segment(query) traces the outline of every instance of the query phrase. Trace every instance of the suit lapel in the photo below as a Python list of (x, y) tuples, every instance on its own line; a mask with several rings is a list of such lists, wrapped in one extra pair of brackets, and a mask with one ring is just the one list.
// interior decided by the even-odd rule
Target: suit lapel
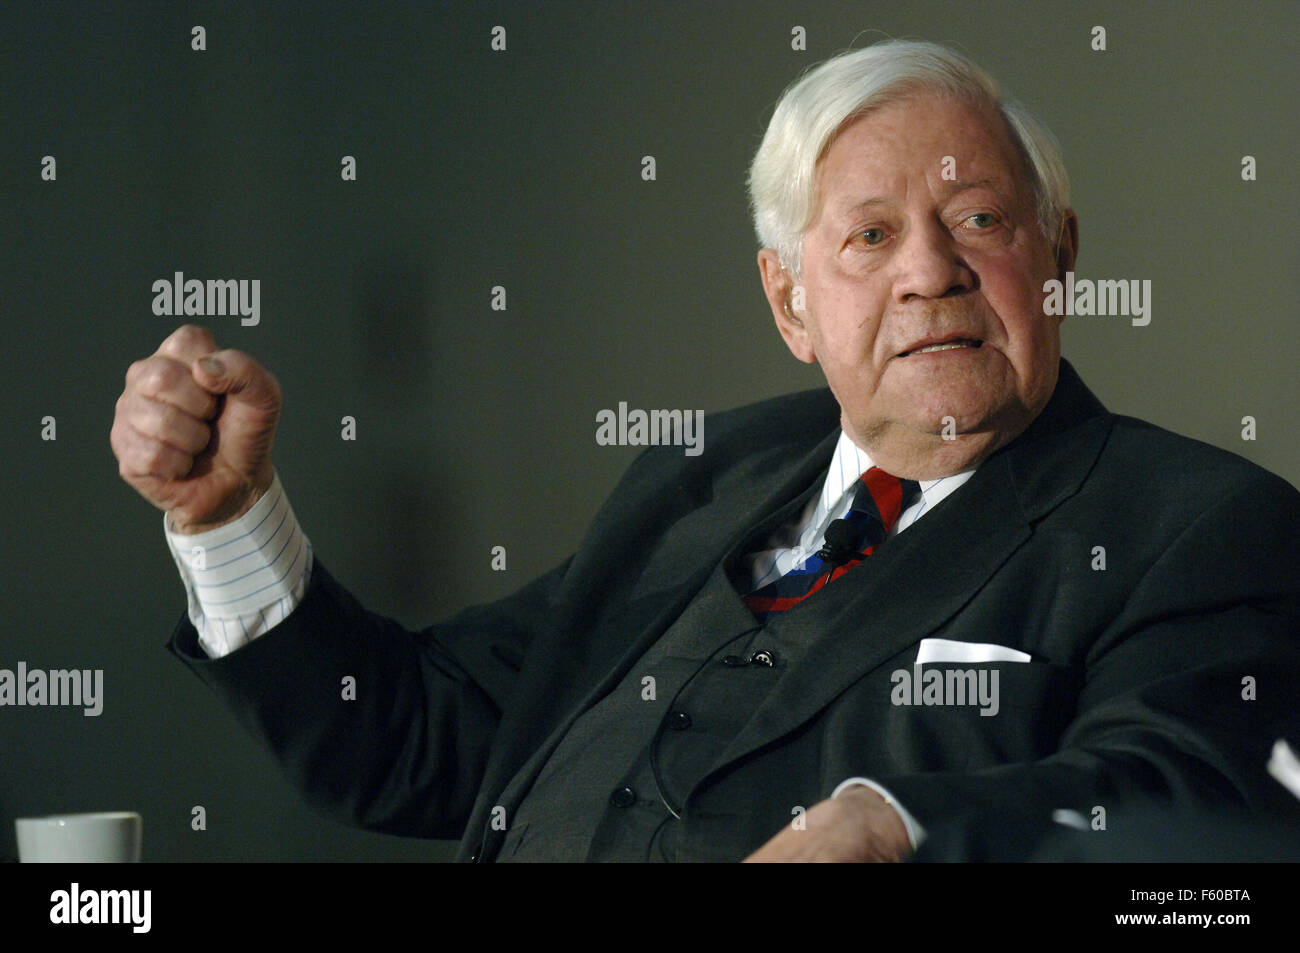
[[(812, 644), (798, 664), (786, 671), (752, 717), (714, 764), (715, 770), (799, 727), (859, 678), (935, 630), (960, 609), (1008, 557), (1031, 535), (1015, 501), (998, 487), (997, 476), (1005, 477), (1004, 466), (986, 464), (962, 487), (905, 532), (887, 542), (875, 555), (774, 623), (795, 630), (790, 636), (798, 641), (801, 631)], [(946, 554), (941, 571), (936, 571), (937, 552)], [(981, 475), (983, 486), (972, 486)]]
[(969, 481), (861, 565), (792, 610), (777, 623), (807, 630), (812, 644), (801, 662), (787, 671), (712, 767), (714, 772), (804, 724), (855, 681), (936, 630), (968, 603), (1005, 561), (1032, 535), (1032, 524), (1077, 490), (1095, 461), (1109, 431), (1110, 419), (1068, 364), (1062, 360), (1060, 380), (1048, 407), (1023, 435), (981, 465)]
[(634, 600), (665, 590), (686, 587), (696, 592), (724, 557), (737, 558), (755, 550), (781, 523), (794, 517), (812, 493), (819, 490), (840, 432), (837, 426), (811, 445), (774, 448), (756, 458), (743, 474), (727, 470), (712, 486), (709, 505), (698, 508), (679, 522), (643, 573), (631, 595)]

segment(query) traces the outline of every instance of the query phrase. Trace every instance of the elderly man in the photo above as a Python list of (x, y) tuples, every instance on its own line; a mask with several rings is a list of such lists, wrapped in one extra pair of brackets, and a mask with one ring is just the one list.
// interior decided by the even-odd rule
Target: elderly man
[(597, 515), (575, 555), (510, 598), (413, 633), (361, 607), (312, 553), (270, 462), (280, 386), (255, 360), (185, 326), (129, 371), (111, 438), (123, 477), (159, 508), (190, 600), (170, 646), (274, 753), (313, 806), (345, 821), (392, 833), (461, 839), (460, 860), (887, 860), (907, 857), (930, 828), (967, 817), (1070, 818), (1120, 831), (1129, 803), (1269, 809), (1282, 794), (1262, 770), (1274, 739), (1296, 728), (1288, 698), (1300, 674), (1300, 493), (1241, 458), (1105, 410), (1060, 355), (1059, 318), (1044, 313), (1045, 284), (1073, 269), (1078, 240), (1065, 172), (1052, 138), (967, 59), (934, 44), (890, 41), (834, 58), (799, 79), (780, 100), (750, 174), (763, 286), (779, 331), (798, 360), (819, 363), (830, 387), (710, 416), (707, 451), (694, 458), (668, 446), (643, 453)]

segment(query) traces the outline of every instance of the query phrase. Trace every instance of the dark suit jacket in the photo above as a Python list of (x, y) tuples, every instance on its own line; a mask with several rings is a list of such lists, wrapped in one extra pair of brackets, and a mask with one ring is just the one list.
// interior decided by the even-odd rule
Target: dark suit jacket
[[(928, 828), (972, 813), (1044, 816), (1057, 808), (1122, 810), (1126, 799), (1281, 810), (1287, 795), (1263, 771), (1274, 738), (1295, 733), (1300, 664), (1300, 494), (1285, 481), (1232, 454), (1106, 411), (1065, 361), (1049, 406), (1022, 436), (989, 458), (963, 486), (861, 565), (786, 615), (816, 641), (801, 665), (790, 667), (686, 801), (681, 856), (740, 859), (789, 823), (792, 805), (812, 805), (848, 776), (864, 775), (882, 782)], [(681, 447), (652, 447), (636, 460), (569, 559), (504, 601), (468, 609), (417, 634), (362, 608), (317, 559), (306, 598), (283, 624), (224, 659), (207, 660), (183, 614), (170, 646), (273, 752), (313, 807), (346, 822), (392, 833), (463, 840), (457, 859), (493, 859), (503, 836), (489, 829), (492, 807), (517, 805), (568, 724), (604, 695), (680, 613), (718, 563), (761, 547), (754, 527), (822, 479), (837, 439), (839, 407), (823, 388), (711, 415), (704, 454), (685, 457)], [(1005, 645), (1031, 654), (1030, 663), (1000, 663), (1000, 712), (988, 718), (974, 708), (891, 705), (892, 671), (910, 668), (925, 637)], [(357, 701), (340, 700), (344, 675), (357, 678)], [(1105, 569), (1094, 569), (1094, 547), (1105, 547)], [(1253, 679), (1254, 700), (1243, 698), (1243, 679)]]

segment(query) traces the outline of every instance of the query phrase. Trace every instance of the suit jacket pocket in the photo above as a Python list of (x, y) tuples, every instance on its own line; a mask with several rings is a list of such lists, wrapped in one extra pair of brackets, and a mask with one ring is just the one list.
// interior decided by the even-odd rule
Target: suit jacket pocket
[(918, 684), (917, 669), (912, 667), (905, 678), (893, 672), (889, 734), (890, 751), (917, 770), (939, 770), (960, 765), (968, 769), (1040, 758), (1055, 751), (1060, 735), (1073, 716), (1079, 690), (1071, 670), (1044, 662), (945, 663), (922, 666)]

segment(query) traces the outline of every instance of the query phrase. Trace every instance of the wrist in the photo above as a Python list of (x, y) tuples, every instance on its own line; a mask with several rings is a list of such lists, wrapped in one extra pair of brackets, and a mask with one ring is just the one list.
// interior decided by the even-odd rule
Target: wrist
[(214, 511), (201, 520), (189, 521), (178, 518), (175, 513), (169, 513), (172, 531), (182, 535), (195, 535), (213, 530), (235, 521), (248, 513), (274, 484), (274, 470), (269, 468), (267, 472), (259, 475), (250, 481), (240, 490), (229, 497)]
[(913, 851), (911, 837), (902, 815), (892, 800), (871, 787), (859, 784), (846, 787), (835, 799), (855, 802), (871, 812), (873, 819), (872, 828), (876, 835), (880, 852), (889, 860), (903, 860)]

